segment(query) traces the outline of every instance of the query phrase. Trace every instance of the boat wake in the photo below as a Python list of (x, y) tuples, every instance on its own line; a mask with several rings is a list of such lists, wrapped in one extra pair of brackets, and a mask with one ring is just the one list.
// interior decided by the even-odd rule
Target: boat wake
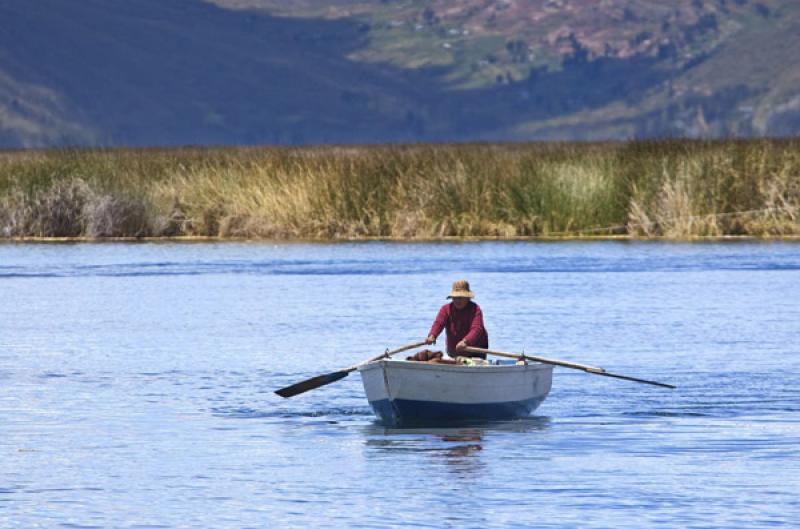
[(344, 417), (373, 417), (371, 409), (364, 407), (337, 407), (303, 411), (295, 410), (262, 410), (246, 407), (216, 407), (211, 409), (212, 415), (223, 418), (234, 419), (283, 419), (306, 418), (326, 418), (334, 420)]

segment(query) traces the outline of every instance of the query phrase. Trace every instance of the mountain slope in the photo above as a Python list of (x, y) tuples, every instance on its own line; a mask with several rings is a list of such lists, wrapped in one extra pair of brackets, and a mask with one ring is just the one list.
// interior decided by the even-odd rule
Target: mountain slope
[(371, 0), (300, 1), (256, 0), (138, 0), (131, 2), (95, 0), (0, 0), (0, 146), (221, 144), (560, 139), (606, 139), (676, 135), (707, 137), (735, 135), (785, 135), (800, 132), (800, 6), (791, 0), (680, 0), (667, 4), (653, 0)]
[[(129, 2), (37, 0), (37, 2), (0, 1), (0, 18), (10, 23), (0, 35), (0, 79), (11, 79), (1, 87), (3, 108), (21, 106), (30, 110), (20, 112), (35, 122), (37, 114), (55, 114), (51, 126), (68, 134), (75, 127), (82, 131), (77, 141), (88, 139), (101, 144), (144, 144), (262, 142), (288, 143), (309, 140), (359, 140), (391, 129), (394, 140), (411, 137), (404, 124), (419, 90), (410, 79), (398, 81), (401, 76), (349, 61), (342, 56), (358, 44), (359, 33), (351, 23), (279, 19), (230, 11), (199, 2), (143, 0)], [(55, 138), (20, 129), (20, 143), (45, 143)], [(13, 87), (28, 86), (50, 94), (57, 105)], [(323, 41), (302, 41), (308, 35), (322, 35)], [(12, 128), (4, 118), (2, 129)]]

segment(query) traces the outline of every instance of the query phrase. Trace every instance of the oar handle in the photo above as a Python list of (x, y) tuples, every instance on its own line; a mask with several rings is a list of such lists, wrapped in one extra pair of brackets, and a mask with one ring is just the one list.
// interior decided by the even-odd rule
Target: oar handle
[(503, 357), (528, 360), (580, 370), (589, 373), (647, 384), (672, 389), (676, 389), (673, 385), (622, 375), (607, 372), (604, 368), (552, 359), (536, 356), (520, 354), (474, 347), (467, 347), (464, 349), (468, 352), (494, 355)]
[(405, 351), (426, 345), (427, 341), (423, 340), (423, 341), (411, 343), (392, 350), (389, 350), (380, 355), (345, 369), (343, 371), (348, 373), (356, 370), (360, 367), (365, 365), (394, 355)]
[(549, 364), (576, 369), (598, 374), (605, 373), (605, 369), (597, 367), (542, 357), (523, 354), (519, 354), (507, 352), (468, 346), (465, 350), (469, 352), (485, 354), (517, 359), (524, 359)]

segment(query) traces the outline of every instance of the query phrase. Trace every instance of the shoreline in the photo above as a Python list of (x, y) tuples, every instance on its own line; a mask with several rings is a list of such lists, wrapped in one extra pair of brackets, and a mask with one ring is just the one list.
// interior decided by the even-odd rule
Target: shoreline
[(764, 242), (800, 242), (800, 235), (761, 236), (743, 235), (697, 236), (682, 238), (659, 236), (646, 237), (630, 235), (592, 236), (573, 235), (575, 236), (516, 236), (512, 237), (480, 236), (425, 238), (375, 237), (331, 238), (268, 238), (201, 236), (180, 236), (170, 237), (166, 236), (146, 237), (105, 237), (101, 238), (83, 237), (26, 237), (0, 238), (0, 244), (23, 244), (27, 243), (40, 244), (81, 243), (87, 244), (148, 243), (160, 242), (193, 244), (202, 243), (246, 243), (269, 244), (324, 244), (369, 243), (377, 242), (403, 244), (473, 243), (486, 242), (613, 242), (648, 243), (654, 242), (669, 243)]

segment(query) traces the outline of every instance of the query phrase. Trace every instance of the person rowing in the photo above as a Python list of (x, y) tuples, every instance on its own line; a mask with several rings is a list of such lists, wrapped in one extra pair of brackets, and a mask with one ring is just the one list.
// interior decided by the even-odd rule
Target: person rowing
[(476, 357), (486, 359), (486, 354), (468, 352), (465, 348), (470, 347), (488, 348), (488, 334), (484, 326), (482, 312), (478, 304), (471, 300), (476, 296), (470, 289), (468, 281), (462, 279), (454, 282), (450, 294), (446, 297), (452, 301), (442, 306), (435, 319), (426, 340), (426, 344), (433, 344), (442, 331), (446, 330), (446, 349), (449, 357)]
[[(567, 361), (488, 349), (488, 334), (484, 326), (482, 312), (479, 306), (472, 301), (474, 294), (466, 280), (457, 280), (453, 285), (449, 298), (451, 302), (441, 307), (426, 339), (405, 345), (349, 367), (303, 380), (275, 391), (281, 397), (288, 398), (340, 380), (357, 370), (363, 373), (374, 368), (395, 354), (435, 343), (437, 337), (443, 330), (447, 330), (447, 353), (451, 358), (444, 359), (442, 352), (425, 350), (405, 359), (411, 361), (448, 364), (487, 365), (486, 354), (514, 359), (524, 372), (537, 371), (542, 368), (527, 364), (530, 362), (560, 366), (583, 371), (592, 374), (674, 389), (674, 385), (608, 372), (602, 368)], [(386, 362), (380, 372), (380, 383), (368, 384), (364, 378), (365, 389), (371, 404), (375, 399), (369, 397), (370, 389), (384, 388), (388, 395), (389, 381), (386, 370), (391, 363)], [(532, 409), (522, 404), (521, 408), (526, 416)], [(398, 411), (394, 406), (380, 407), (386, 410)], [(547, 392), (551, 383), (549, 378), (546, 384)], [(373, 406), (377, 413), (383, 418), (377, 407)], [(438, 405), (431, 410), (440, 410)], [(391, 420), (398, 419), (392, 414)]]

